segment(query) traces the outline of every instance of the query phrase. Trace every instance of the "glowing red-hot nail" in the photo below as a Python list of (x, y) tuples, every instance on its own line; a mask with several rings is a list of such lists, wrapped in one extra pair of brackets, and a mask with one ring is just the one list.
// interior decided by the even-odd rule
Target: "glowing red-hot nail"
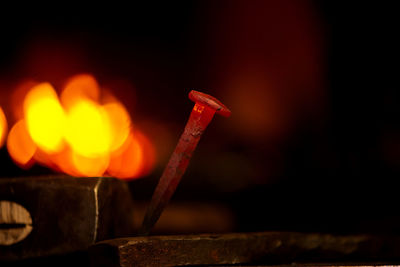
[(193, 90), (189, 94), (189, 98), (196, 103), (195, 104), (190, 115), (189, 119), (174, 151), (170, 158), (168, 163), (162, 175), (156, 188), (149, 206), (143, 221), (142, 227), (139, 232), (142, 235), (147, 235), (160, 216), (163, 210), (168, 203), (181, 179), (187, 167), (193, 152), (197, 145), (203, 132), (211, 121), (215, 113), (219, 114), (226, 117), (230, 116), (231, 112), (228, 108), (215, 98), (209, 95)]

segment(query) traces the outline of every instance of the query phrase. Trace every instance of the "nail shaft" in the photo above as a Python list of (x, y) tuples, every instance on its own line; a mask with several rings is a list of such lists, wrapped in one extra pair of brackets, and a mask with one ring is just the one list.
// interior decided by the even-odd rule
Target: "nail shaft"
[[(142, 227), (139, 232), (140, 235), (148, 235), (151, 229), (156, 222), (175, 191), (189, 163), (191, 157), (204, 131), (212, 119), (215, 113), (220, 111), (214, 108), (216, 107), (200, 102), (196, 102), (188, 121), (175, 149), (159, 181), (152, 198), (143, 221)], [(211, 97), (214, 100), (229, 112), (229, 114), (222, 114), (229, 117), (230, 111), (218, 101)], [(208, 96), (198, 92), (192, 91), (191, 96), (193, 96), (193, 92), (201, 94), (203, 96)], [(191, 97), (192, 100), (197, 101), (197, 98), (194, 99)]]

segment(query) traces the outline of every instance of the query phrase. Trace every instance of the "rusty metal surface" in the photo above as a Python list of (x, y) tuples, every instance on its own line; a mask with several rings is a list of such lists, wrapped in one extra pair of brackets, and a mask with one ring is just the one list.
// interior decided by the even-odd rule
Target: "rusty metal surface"
[(123, 238), (100, 242), (91, 247), (89, 251), (91, 264), (95, 266), (166, 266), (244, 264), (290, 264), (294, 262), (343, 263), (354, 263), (383, 262), (400, 263), (400, 237), (371, 236), (367, 235), (336, 236), (328, 234), (313, 234), (282, 232), (262, 232), (260, 233), (239, 233), (216, 235), (205, 235), (158, 236)]
[[(125, 182), (112, 178), (87, 178), (57, 177), (52, 176), (48, 177), (37, 177), (0, 179), (0, 199), (16, 203), (25, 208), (29, 213), (32, 219), (32, 231), (22, 240), (12, 245), (0, 244), (0, 261), (8, 261), (62, 254), (86, 249), (91, 245), (98, 241), (127, 235), (133, 232), (132, 202), (130, 194)], [(8, 229), (7, 225), (3, 225), (0, 229), (6, 236), (7, 231), (14, 231), (23, 225), (10, 225), (12, 229)]]
[(215, 98), (209, 95), (193, 90), (189, 94), (189, 98), (196, 103), (192, 110), (187, 123), (175, 149), (170, 158), (168, 163), (161, 176), (145, 215), (140, 231), (140, 235), (148, 235), (152, 228), (159, 218), (163, 210), (166, 206), (174, 193), (187, 168), (193, 153), (203, 133), (216, 113), (226, 117), (230, 117), (231, 111), (219, 101)]

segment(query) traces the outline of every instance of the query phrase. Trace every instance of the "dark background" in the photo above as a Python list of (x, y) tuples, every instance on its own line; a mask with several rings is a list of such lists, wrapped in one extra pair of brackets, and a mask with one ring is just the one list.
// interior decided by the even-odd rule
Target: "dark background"
[[(176, 201), (218, 202), (228, 206), (235, 214), (235, 231), (285, 230), (302, 231), (399, 233), (400, 227), (398, 183), (400, 167), (399, 96), (399, 53), (398, 30), (400, 25), (394, 4), (379, 2), (370, 4), (287, 0), (283, 1), (191, 1), (167, 3), (150, 2), (145, 4), (94, 6), (72, 4), (55, 8), (43, 7), (9, 10), (4, 9), (0, 21), (0, 105), (8, 112), (11, 92), (17, 83), (26, 78), (52, 82), (57, 88), (69, 76), (83, 72), (93, 73), (101, 84), (112, 87), (116, 95), (127, 105), (135, 123), (151, 137), (158, 151), (157, 166), (149, 177), (129, 182), (135, 198), (144, 201), (150, 199), (154, 186), (184, 126), (192, 105), (186, 94), (192, 89), (200, 90), (217, 97), (232, 110), (232, 118), (215, 118), (201, 141), (189, 168), (174, 197)], [(0, 151), (1, 177), (49, 174), (50, 170), (36, 165), (31, 170), (23, 170), (14, 165), (4, 146)]]

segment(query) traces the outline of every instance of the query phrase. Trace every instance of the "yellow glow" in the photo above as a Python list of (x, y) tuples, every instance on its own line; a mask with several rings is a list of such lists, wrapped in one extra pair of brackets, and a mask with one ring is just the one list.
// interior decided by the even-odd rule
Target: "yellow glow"
[(109, 119), (110, 126), (111, 142), (111, 146), (109, 150), (114, 151), (121, 147), (128, 137), (131, 130), (131, 122), (129, 114), (121, 103), (117, 102), (113, 102), (115, 103), (110, 103), (103, 106), (103, 107), (107, 114)]
[(81, 101), (83, 99), (87, 99), (96, 102), (99, 100), (100, 90), (97, 82), (94, 77), (88, 74), (79, 74), (81, 75), (76, 75), (70, 78), (67, 83), (61, 94), (61, 102), (66, 109), (68, 109), (75, 105), (77, 101)]
[[(68, 80), (61, 95), (60, 100), (55, 90), (49, 83), (39, 83), (30, 82), (24, 83), (18, 87), (13, 97), (12, 110), (19, 121), (12, 127), (7, 139), (7, 148), (14, 161), (23, 167), (30, 167), (34, 162), (73, 176), (101, 176), (107, 173), (116, 177), (127, 179), (139, 177), (149, 172), (154, 165), (155, 156), (153, 144), (137, 129), (133, 130), (131, 119), (129, 114), (121, 102), (110, 93), (102, 92), (97, 82), (93, 76), (86, 74), (74, 76)], [(7, 133), (7, 124), (3, 111), (0, 107), (0, 147)]]
[(95, 177), (102, 176), (105, 172), (108, 166), (109, 162), (109, 158), (108, 154), (106, 155), (93, 158), (85, 157), (80, 155), (76, 153), (72, 153), (72, 162), (74, 166), (76, 171), (82, 176)]
[(82, 156), (91, 157), (91, 158), (101, 156), (109, 152), (111, 141), (111, 134), (109, 120), (106, 112), (97, 104), (88, 100), (82, 100), (77, 102), (72, 106), (67, 114), (67, 118), (66, 137), (67, 141), (74, 151)]
[(0, 108), (0, 149), (4, 143), (5, 138), (7, 133), (7, 123), (6, 118), (3, 111), (1, 107)]
[(56, 93), (52, 86), (48, 83), (41, 83), (30, 90), (26, 96), (24, 103), (24, 113), (28, 131), (30, 135), (39, 148), (49, 153), (53, 153), (61, 150), (63, 146), (63, 140), (65, 121), (65, 115), (62, 107), (60, 104)]

